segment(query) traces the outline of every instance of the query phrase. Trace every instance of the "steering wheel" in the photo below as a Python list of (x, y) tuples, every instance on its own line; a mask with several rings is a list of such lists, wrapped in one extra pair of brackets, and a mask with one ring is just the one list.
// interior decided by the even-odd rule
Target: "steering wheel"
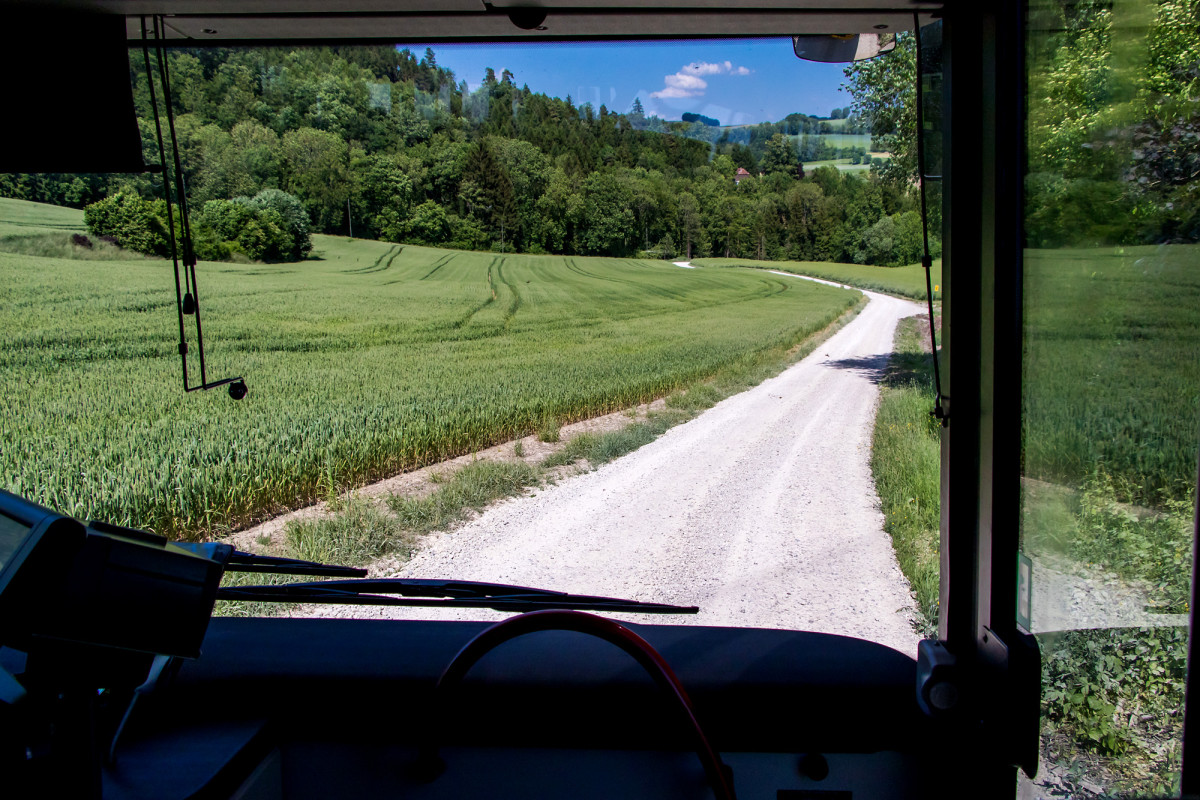
[[(553, 630), (572, 631), (594, 636), (615, 645), (635, 659), (653, 679), (660, 688), (675, 699), (677, 707), (694, 740), (695, 751), (704, 769), (708, 782), (719, 800), (736, 800), (728, 770), (712, 748), (696, 716), (690, 699), (678, 678), (664, 658), (645, 640), (621, 624), (589, 613), (565, 610), (541, 610), (515, 616), (495, 624), (478, 634), (457, 653), (441, 674), (435, 688), (435, 707), (446, 692), (451, 691), (480, 659), (494, 648), (515, 638), (534, 632)], [(436, 740), (423, 748), (418, 760), (418, 771), (424, 781), (433, 781), (444, 771), (445, 766), (438, 753), (438, 744)]]

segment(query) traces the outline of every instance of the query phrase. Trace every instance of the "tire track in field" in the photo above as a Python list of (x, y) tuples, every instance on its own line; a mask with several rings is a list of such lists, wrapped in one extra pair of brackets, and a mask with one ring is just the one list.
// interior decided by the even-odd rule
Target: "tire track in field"
[[(403, 248), (393, 244), (389, 249), (380, 255), (372, 264), (362, 268), (343, 270), (344, 273), (351, 274), (366, 274), (374, 272), (381, 271), (390, 267), (391, 263)], [(392, 257), (385, 266), (380, 266), (390, 254)]]
[(458, 253), (452, 253), (439, 258), (435, 263), (431, 270), (419, 279), (418, 280), (423, 281), (429, 278), (451, 261), (458, 256)]
[(465, 315), (450, 325), (451, 329), (457, 330), (462, 328), (477, 314), (483, 310), (495, 300), (490, 296), (480, 304), (472, 309)]
[(502, 257), (496, 267), (496, 273), (498, 278), (511, 292), (513, 296), (504, 315), (504, 326), (508, 327), (512, 319), (516, 314), (522, 303), (522, 298), (514, 283), (503, 276), (503, 267), (506, 259)]
[(785, 281), (774, 279), (760, 279), (767, 287), (762, 294), (758, 295), (755, 299), (781, 294), (789, 290), (789, 284)]
[(368, 270), (363, 270), (361, 274), (368, 274), (380, 272), (390, 269), (394, 261), (403, 253), (403, 246), (397, 246), (395, 253), (391, 254), (386, 263), (380, 267)]
[[(497, 295), (492, 275), (492, 268), (499, 259), (495, 256), (489, 264), (487, 272), (487, 281), (490, 292), (490, 296), (485, 299), (484, 302), (475, 307), (463, 317), (454, 323), (451, 327), (456, 330), (464, 327), (476, 315), (497, 299)], [(441, 267), (435, 267), (435, 270)]]
[[(668, 308), (647, 312), (642, 311), (632, 312), (624, 316), (614, 316), (610, 319), (618, 321), (635, 317), (640, 318), (650, 318), (682, 313), (688, 313), (699, 310), (723, 308), (729, 306), (757, 301), (782, 294), (792, 288), (786, 281), (780, 281), (777, 285), (772, 281), (759, 278), (767, 288), (753, 294), (699, 303), (688, 303), (684, 300), (671, 294), (661, 295), (684, 304), (681, 308)], [(772, 286), (778, 287), (772, 292)], [(838, 284), (836, 288), (844, 288)]]
[[(387, 258), (387, 262), (380, 265), (382, 258), (378, 261), (370, 268), (363, 269), (355, 271), (358, 274), (372, 274), (384, 271), (390, 268), (397, 257), (401, 255), (404, 247), (397, 247), (394, 253), (389, 252), (391, 256)], [(385, 252), (385, 256), (389, 255)]]
[[(574, 258), (563, 258), (567, 269), (587, 278), (638, 287), (640, 292), (665, 298), (680, 303), (684, 309), (666, 309), (650, 314), (655, 315), (674, 313), (679, 310), (694, 310), (712, 307), (719, 307), (730, 303), (763, 298), (772, 293), (755, 295), (751, 297), (728, 301), (722, 300), (709, 303), (695, 303), (688, 300), (689, 295), (687, 291), (680, 292), (672, 289), (652, 287), (631, 279), (622, 279), (606, 277), (589, 272), (578, 265)], [(625, 317), (614, 317), (614, 319), (621, 319)], [(644, 316), (639, 312), (636, 316)], [(787, 290), (785, 285), (781, 290)]]
[(594, 274), (578, 266), (577, 262), (572, 258), (565, 258), (564, 261), (568, 269), (582, 276), (596, 280), (621, 284), (634, 285), (641, 285), (632, 280), (610, 277)]

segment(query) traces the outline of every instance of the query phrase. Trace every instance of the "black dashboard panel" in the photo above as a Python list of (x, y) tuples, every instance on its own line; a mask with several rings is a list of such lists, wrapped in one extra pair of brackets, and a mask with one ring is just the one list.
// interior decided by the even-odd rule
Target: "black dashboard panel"
[[(239, 796), (236, 787), (255, 776), (242, 790), (264, 797), (521, 797), (706, 796), (709, 792), (698, 760), (666, 697), (632, 659), (608, 643), (571, 632), (540, 632), (506, 643), (480, 661), (459, 687), (435, 690), (438, 677), (453, 657), (487, 623), (276, 619), (216, 619), (211, 623), (200, 660), (184, 663), (174, 680), (161, 685), (139, 705), (106, 776), (105, 797)], [(733, 773), (740, 797), (775, 797), (777, 792), (809, 792), (808, 798), (929, 796), (918, 789), (929, 722), (915, 705), (915, 660), (884, 646), (847, 637), (775, 630), (631, 625), (669, 661), (689, 693), (711, 741)], [(433, 747), (445, 770), (431, 782), (420, 762)]]

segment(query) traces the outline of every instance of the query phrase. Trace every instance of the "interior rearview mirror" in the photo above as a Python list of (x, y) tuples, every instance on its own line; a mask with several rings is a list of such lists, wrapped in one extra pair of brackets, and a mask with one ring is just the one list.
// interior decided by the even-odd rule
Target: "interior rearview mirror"
[(861, 34), (799, 35), (792, 37), (795, 56), (810, 61), (830, 63), (850, 62), (870, 59), (891, 52), (896, 46), (896, 33), (865, 33)]

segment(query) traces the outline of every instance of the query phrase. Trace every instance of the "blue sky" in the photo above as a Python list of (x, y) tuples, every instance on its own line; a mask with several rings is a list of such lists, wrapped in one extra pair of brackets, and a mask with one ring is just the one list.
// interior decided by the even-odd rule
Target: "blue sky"
[[(838, 90), (844, 79), (841, 65), (807, 62), (795, 58), (790, 39), (731, 39), (686, 41), (558, 43), (434, 44), (433, 48), (439, 65), (453, 70), (458, 81), (465, 79), (472, 90), (480, 86), (487, 67), (494, 68), (498, 77), (505, 68), (514, 73), (517, 86), (528, 84), (532, 91), (563, 98), (569, 94), (577, 105), (587, 102), (619, 112), (627, 112), (637, 96), (648, 113), (675, 120), (688, 111), (719, 119), (722, 125), (777, 121), (794, 111), (823, 117), (852, 102), (847, 92)], [(420, 58), (426, 44), (404, 45)]]

